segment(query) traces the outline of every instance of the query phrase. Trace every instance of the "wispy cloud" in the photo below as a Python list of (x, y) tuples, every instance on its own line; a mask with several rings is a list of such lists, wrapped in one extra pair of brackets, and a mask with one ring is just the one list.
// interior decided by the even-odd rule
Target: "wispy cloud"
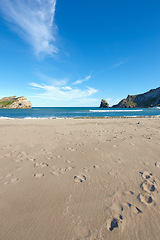
[(88, 81), (91, 77), (91, 75), (89, 75), (83, 79), (79, 80), (76, 81), (72, 83), (72, 85), (76, 85), (81, 84), (84, 82)]
[(35, 97), (50, 99), (58, 101), (62, 101), (75, 100), (79, 99), (84, 100), (91, 96), (92, 95), (97, 92), (97, 90), (91, 87), (85, 87), (85, 89), (76, 88), (72, 88), (72, 87), (66, 85), (64, 86), (48, 85), (44, 84), (30, 83), (30, 86), (34, 89), (41, 90), (42, 92), (35, 95)]
[(58, 79), (58, 80), (52, 77), (44, 75), (45, 74), (40, 73), (36, 73), (37, 76), (44, 81), (45, 80), (48, 84), (56, 86), (63, 86), (67, 84), (68, 80), (68, 78), (60, 79)]
[(28, 43), (32, 46), (37, 56), (42, 53), (52, 55), (58, 51), (55, 45), (55, 40), (56, 26), (54, 22), (54, 16), (55, 12), (56, 0), (0, 0), (0, 9), (4, 17), (11, 25), (14, 30)]
[(112, 68), (116, 68), (123, 64), (125, 62), (122, 60), (112, 66)]
[(128, 59), (123, 59), (121, 60), (115, 64), (114, 65), (113, 64), (111, 68), (117, 68), (124, 64), (128, 62)]

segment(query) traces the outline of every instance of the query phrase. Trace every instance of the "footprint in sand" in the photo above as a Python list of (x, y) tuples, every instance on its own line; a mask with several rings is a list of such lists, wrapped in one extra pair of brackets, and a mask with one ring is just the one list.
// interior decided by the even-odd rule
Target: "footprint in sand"
[(57, 158), (62, 158), (62, 155), (58, 155), (58, 156), (55, 157)]
[(117, 228), (121, 229), (122, 227), (123, 218), (122, 215), (117, 216), (119, 217), (112, 217), (107, 220), (107, 228), (109, 231), (113, 231), (116, 227)]
[(20, 179), (18, 178), (13, 178), (9, 181), (12, 183), (16, 182)]
[(41, 163), (37, 164), (39, 163), (34, 163), (34, 168), (41, 167), (48, 167), (50, 165), (47, 163)]
[(35, 173), (33, 176), (37, 178), (40, 178), (44, 176), (44, 174), (42, 173)]
[(26, 159), (32, 162), (33, 162), (37, 159), (33, 158), (28, 158)]
[(151, 204), (153, 201), (153, 199), (151, 195), (146, 193), (142, 193), (138, 195), (138, 198), (140, 202), (147, 204)]
[(61, 173), (62, 172), (66, 172), (69, 171), (73, 169), (73, 167), (67, 167), (63, 168), (60, 168)]
[(97, 165), (93, 165), (93, 167), (94, 169), (99, 168), (101, 168)]
[(78, 176), (74, 176), (74, 181), (77, 183), (81, 183), (86, 180), (86, 177), (84, 175), (80, 175)]
[(85, 144), (83, 143), (77, 143), (76, 146), (83, 146)]
[(82, 168), (82, 171), (87, 172), (89, 172), (93, 169), (91, 168), (96, 169), (100, 168), (101, 167), (97, 165), (93, 165), (93, 166), (89, 168), (85, 168), (87, 167)]
[(72, 148), (68, 147), (70, 148), (66, 148), (66, 150), (73, 152), (77, 151), (77, 149)]
[[(155, 192), (156, 188), (156, 182), (152, 175), (152, 173), (144, 172), (140, 172), (141, 176), (145, 179), (144, 183), (143, 181), (140, 186), (144, 192), (145, 193), (140, 193), (138, 196), (139, 201), (146, 204), (151, 204), (155, 201), (153, 201), (152, 193)], [(154, 205), (156, 205), (155, 202)]]
[(90, 169), (88, 168), (82, 168), (82, 171), (86, 172), (90, 172)]
[(134, 192), (133, 191), (129, 191), (130, 194), (133, 195), (134, 195)]
[(52, 174), (58, 176), (62, 174), (60, 170), (59, 172), (58, 168), (56, 171), (56, 169), (49, 172)]
[(5, 182), (4, 185), (11, 183), (17, 182), (19, 179), (20, 178), (10, 178), (13, 177), (13, 174), (9, 174), (4, 177), (7, 178), (9, 180)]
[(156, 162), (155, 165), (156, 167), (160, 168), (160, 162)]
[(37, 168), (38, 167), (38, 163), (34, 163), (34, 168)]
[(122, 160), (120, 159), (118, 159), (114, 161), (115, 163), (120, 164), (122, 163)]
[(74, 161), (65, 160), (67, 161), (63, 161), (65, 162), (69, 164), (70, 164)]
[(47, 163), (43, 163), (45, 162), (38, 164), (42, 167), (48, 167), (50, 165)]
[(143, 178), (148, 180), (148, 179), (152, 180), (153, 178), (152, 173), (144, 172), (139, 172)]
[(50, 173), (54, 175), (58, 176), (65, 173), (65, 172), (69, 171), (73, 169), (73, 167), (57, 168), (54, 166), (52, 171), (51, 169), (50, 172)]
[(151, 193), (155, 191), (156, 190), (155, 185), (155, 181), (151, 182), (147, 180), (145, 180), (140, 186), (143, 190), (149, 193)]
[(5, 178), (9, 178), (13, 176), (13, 175), (14, 174), (10, 173), (6, 175)]
[(133, 213), (138, 214), (143, 213), (139, 208), (132, 204), (128, 202), (127, 201), (127, 206), (131, 209)]
[(17, 157), (19, 158), (14, 161), (19, 162), (23, 161), (23, 159), (27, 157), (28, 153), (26, 152), (18, 152), (18, 156)]

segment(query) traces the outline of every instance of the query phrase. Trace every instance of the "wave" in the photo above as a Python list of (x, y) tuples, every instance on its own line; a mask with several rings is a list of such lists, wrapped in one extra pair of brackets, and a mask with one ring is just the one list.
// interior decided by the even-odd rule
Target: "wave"
[(141, 109), (139, 110), (89, 110), (89, 112), (98, 112), (100, 113), (103, 112), (101, 113), (106, 112), (140, 112), (144, 110)]
[(13, 119), (15, 118), (5, 117), (1, 116), (0, 119)]
[(25, 119), (28, 120), (41, 119), (56, 119), (56, 117), (10, 117), (12, 118), (8, 117), (4, 117), (2, 116), (1, 115), (0, 120), (2, 119), (3, 121), (3, 119), (8, 120), (12, 120), (16, 119), (21, 120)]
[(25, 118), (21, 118), (24, 119), (30, 120), (35, 119), (55, 119), (55, 117), (23, 117)]
[(48, 119), (44, 117), (23, 117), (25, 118), (21, 118), (24, 119), (30, 120), (35, 119)]

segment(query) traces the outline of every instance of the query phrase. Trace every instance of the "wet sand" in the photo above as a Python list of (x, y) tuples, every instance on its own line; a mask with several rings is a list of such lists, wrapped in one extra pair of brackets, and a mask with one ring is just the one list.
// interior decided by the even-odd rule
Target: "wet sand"
[(116, 118), (114, 119), (62, 119), (20, 120), (0, 120), (0, 240), (6, 240), (108, 240), (136, 240), (158, 240), (160, 235), (160, 118)]

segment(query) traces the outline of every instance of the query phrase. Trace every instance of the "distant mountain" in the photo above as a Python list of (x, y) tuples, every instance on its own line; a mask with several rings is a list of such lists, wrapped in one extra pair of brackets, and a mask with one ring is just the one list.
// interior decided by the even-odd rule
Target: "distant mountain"
[(111, 107), (116, 108), (147, 108), (151, 107), (160, 106), (160, 86), (159, 88), (153, 89), (145, 93), (136, 95), (128, 95), (126, 99), (121, 100), (117, 105), (114, 105)]
[(0, 100), (0, 108), (9, 108), (13, 109), (26, 108), (31, 108), (32, 106), (31, 102), (30, 101), (26, 101), (28, 100), (23, 96), (19, 97), (14, 96), (10, 97), (5, 97), (1, 99)]

